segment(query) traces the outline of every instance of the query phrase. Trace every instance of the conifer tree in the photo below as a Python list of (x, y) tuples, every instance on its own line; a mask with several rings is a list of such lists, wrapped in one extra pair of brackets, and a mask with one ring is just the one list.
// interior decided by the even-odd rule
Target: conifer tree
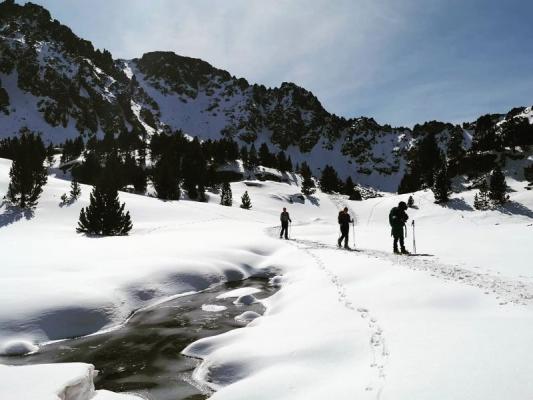
[(224, 182), (222, 185), (221, 193), (221, 197), (220, 204), (224, 206), (232, 206), (232, 191), (229, 182)]
[(207, 163), (204, 157), (203, 151), (198, 139), (196, 137), (188, 146), (182, 162), (181, 175), (183, 179), (183, 187), (187, 192), (190, 199), (195, 200), (205, 198), (205, 184), (207, 177)]
[(509, 200), (509, 196), (506, 194), (507, 188), (505, 177), (499, 166), (495, 166), (497, 167), (492, 171), (490, 178), (489, 189), (489, 197), (495, 206), (500, 206), (504, 204)]
[(54, 160), (55, 151), (54, 147), (51, 142), (46, 149), (46, 157), (47, 163), (49, 167), (52, 167)]
[(180, 187), (179, 164), (179, 160), (176, 155), (171, 149), (163, 153), (152, 169), (152, 181), (158, 198), (166, 200), (179, 200), (181, 193)]
[(411, 171), (420, 171), (419, 175), (422, 182), (428, 187), (432, 187), (434, 182), (435, 173), (439, 170), (442, 164), (443, 157), (436, 141), (434, 134), (428, 133), (420, 142), (418, 146), (416, 147), (414, 160), (411, 166)]
[(316, 190), (315, 187), (315, 183), (312, 177), (311, 171), (309, 167), (306, 162), (303, 162), (300, 168), (300, 175), (301, 173), (303, 179), (302, 184), (301, 190), (302, 194), (306, 195), (307, 196), (314, 194)]
[(261, 165), (267, 167), (273, 167), (273, 161), (274, 157), (271, 153), (266, 143), (262, 143), (259, 149), (259, 160)]
[(85, 233), (93, 235), (107, 236), (126, 235), (132, 228), (132, 222), (128, 211), (124, 212), (125, 203), (120, 204), (119, 200), (118, 191), (111, 185), (104, 183), (100, 183), (95, 186), (90, 196), (90, 203), (88, 207), (82, 208), (76, 230), (79, 233)]
[(47, 181), (47, 171), (44, 163), (46, 156), (46, 151), (43, 143), (39, 136), (35, 135), (28, 130), (24, 130), (20, 139), (14, 145), (13, 154), (14, 156), (12, 165), (9, 173), (10, 181), (6, 197), (12, 204), (17, 205), (22, 208), (30, 208), (35, 206), (42, 191), (42, 187)]
[(349, 176), (346, 181), (343, 188), (343, 194), (347, 195), (349, 196), (349, 200), (361, 201), (362, 200), (362, 196), (360, 192), (355, 186), (351, 177)]
[(276, 161), (277, 167), (281, 172), (287, 172), (288, 170), (287, 159), (284, 151), (280, 151), (277, 155), (276, 157)]
[(340, 191), (341, 183), (336, 171), (332, 166), (326, 165), (323, 170), (320, 181), (320, 186), (321, 190), (325, 193), (330, 193)]
[(487, 183), (484, 179), (479, 188), (479, 192), (475, 194), (474, 203), (474, 208), (478, 210), (488, 210), (490, 207), (489, 189)]
[(287, 160), (286, 169), (289, 172), (293, 172), (293, 166), (292, 161), (290, 155)]
[(259, 164), (259, 161), (256, 149), (254, 144), (252, 143), (250, 150), (248, 154), (248, 162), (246, 168), (250, 170), (254, 170)]
[(248, 210), (252, 208), (251, 200), (247, 191), (245, 191), (245, 192), (241, 198), (241, 208), (246, 209)]
[(432, 188), (434, 194), (435, 202), (438, 203), (444, 203), (448, 201), (451, 191), (450, 189), (451, 185), (450, 181), (448, 177), (447, 169), (445, 164), (443, 164), (440, 169), (438, 169), (433, 180), (434, 182)]
[(242, 146), (241, 150), (240, 151), (240, 156), (244, 166), (246, 167), (248, 164), (248, 150), (246, 146)]
[(71, 181), (70, 200), (72, 202), (73, 202), (77, 200), (80, 197), (81, 193), (81, 188), (78, 182), (74, 179)]

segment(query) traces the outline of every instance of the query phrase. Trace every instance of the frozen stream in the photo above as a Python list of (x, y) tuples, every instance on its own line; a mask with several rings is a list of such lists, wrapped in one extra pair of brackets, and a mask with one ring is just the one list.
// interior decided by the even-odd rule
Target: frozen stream
[[(137, 311), (124, 326), (111, 332), (58, 342), (41, 347), (40, 352), (33, 355), (18, 357), (0, 357), (0, 363), (15, 365), (66, 362), (82, 362), (94, 364), (99, 373), (95, 383), (97, 389), (106, 389), (119, 392), (135, 392), (153, 400), (192, 400), (205, 399), (210, 395), (209, 391), (196, 385), (190, 377), (199, 361), (181, 355), (180, 352), (189, 344), (199, 339), (220, 334), (244, 326), (233, 318), (248, 310), (262, 314), (265, 310), (261, 303), (246, 305), (234, 305), (235, 298), (217, 298), (217, 296), (232, 290), (242, 288), (256, 288), (262, 291), (253, 295), (259, 299), (271, 296), (277, 289), (269, 284), (266, 278), (251, 278), (247, 280), (223, 284), (199, 293), (173, 299), (153, 307)], [(227, 307), (206, 307), (202, 305), (222, 306)]]

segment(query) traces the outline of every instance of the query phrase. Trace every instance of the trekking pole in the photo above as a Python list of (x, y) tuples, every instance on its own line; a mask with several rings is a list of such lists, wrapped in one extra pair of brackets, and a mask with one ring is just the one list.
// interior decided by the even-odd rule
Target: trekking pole
[(415, 231), (415, 220), (412, 221), (413, 237), (413, 246), (414, 254), (417, 254), (416, 250), (416, 246)]
[(292, 222), (289, 222), (288, 236), (290, 240), (291, 236), (292, 226)]
[(356, 246), (355, 235), (355, 223), (352, 219), (352, 223), (353, 237), (353, 245), (354, 251)]

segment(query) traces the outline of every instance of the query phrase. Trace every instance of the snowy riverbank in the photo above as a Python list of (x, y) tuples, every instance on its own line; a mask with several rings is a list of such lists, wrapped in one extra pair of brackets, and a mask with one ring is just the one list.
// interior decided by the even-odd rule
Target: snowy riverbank
[[(120, 193), (131, 213), (134, 227), (129, 237), (92, 239), (74, 233), (80, 207), (87, 205), (89, 188), (84, 186), (81, 200), (69, 207), (59, 207), (60, 195), (68, 190), (69, 182), (50, 178), (36, 212), (29, 220), (1, 207), (0, 244), (4, 269), (0, 287), (0, 343), (22, 339), (34, 344), (92, 332), (121, 323), (133, 310), (177, 293), (196, 291), (223, 280), (241, 279), (275, 267), (283, 274), (281, 290), (265, 301), (267, 312), (244, 328), (193, 343), (184, 353), (204, 359), (194, 376), (217, 391), (212, 399), (352, 399), (476, 399), (527, 398), (533, 395), (530, 333), (533, 326), (533, 274), (530, 270), (530, 250), (533, 244), (533, 195), (519, 182), (509, 182), (515, 191), (510, 196), (516, 203), (509, 210), (481, 212), (471, 210), (473, 192), (457, 195), (448, 208), (432, 204), (430, 193), (419, 192), (414, 196), (419, 208), (408, 212), (417, 221), (417, 250), (432, 256), (406, 257), (392, 255), (387, 216), (391, 207), (404, 197), (390, 195), (361, 202), (347, 202), (318, 193), (314, 201), (288, 203), (299, 187), (282, 183), (233, 184), (234, 208), (220, 207), (214, 197), (206, 204), (191, 202), (164, 202), (152, 198)], [(340, 251), (335, 248), (337, 208), (346, 202), (357, 216), (356, 237), (359, 252)], [(283, 206), (288, 207), (293, 221), (291, 242), (277, 239), (275, 227)], [(7, 189), (9, 161), (0, 160), (0, 195)], [(249, 191), (253, 206), (252, 212), (238, 208), (238, 200), (245, 189)], [(2, 398), (12, 394), (5, 372), (0, 374)]]

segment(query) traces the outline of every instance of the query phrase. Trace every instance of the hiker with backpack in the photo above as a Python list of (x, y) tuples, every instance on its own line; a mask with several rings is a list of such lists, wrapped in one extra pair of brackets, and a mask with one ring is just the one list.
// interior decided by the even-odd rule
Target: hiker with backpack
[(286, 208), (283, 208), (283, 210), (280, 216), (281, 225), (280, 238), (281, 239), (284, 233), (285, 240), (286, 239), (288, 239), (288, 230), (289, 222), (292, 223), (292, 221), (289, 214), (286, 210)]
[[(393, 252), (396, 254), (411, 254), (405, 249), (404, 242), (404, 233), (405, 225), (409, 217), (405, 212), (408, 208), (405, 202), (401, 201), (397, 207), (392, 208), (389, 214), (389, 222), (391, 226), (391, 236), (393, 236)], [(398, 249), (398, 241), (400, 245), (400, 252)]]
[(341, 235), (337, 241), (338, 247), (341, 247), (342, 241), (344, 240), (344, 249), (351, 249), (348, 245), (349, 228), (349, 224), (354, 222), (353, 221), (348, 212), (348, 208), (346, 207), (341, 211), (339, 213), (338, 218), (338, 222), (340, 227)]

